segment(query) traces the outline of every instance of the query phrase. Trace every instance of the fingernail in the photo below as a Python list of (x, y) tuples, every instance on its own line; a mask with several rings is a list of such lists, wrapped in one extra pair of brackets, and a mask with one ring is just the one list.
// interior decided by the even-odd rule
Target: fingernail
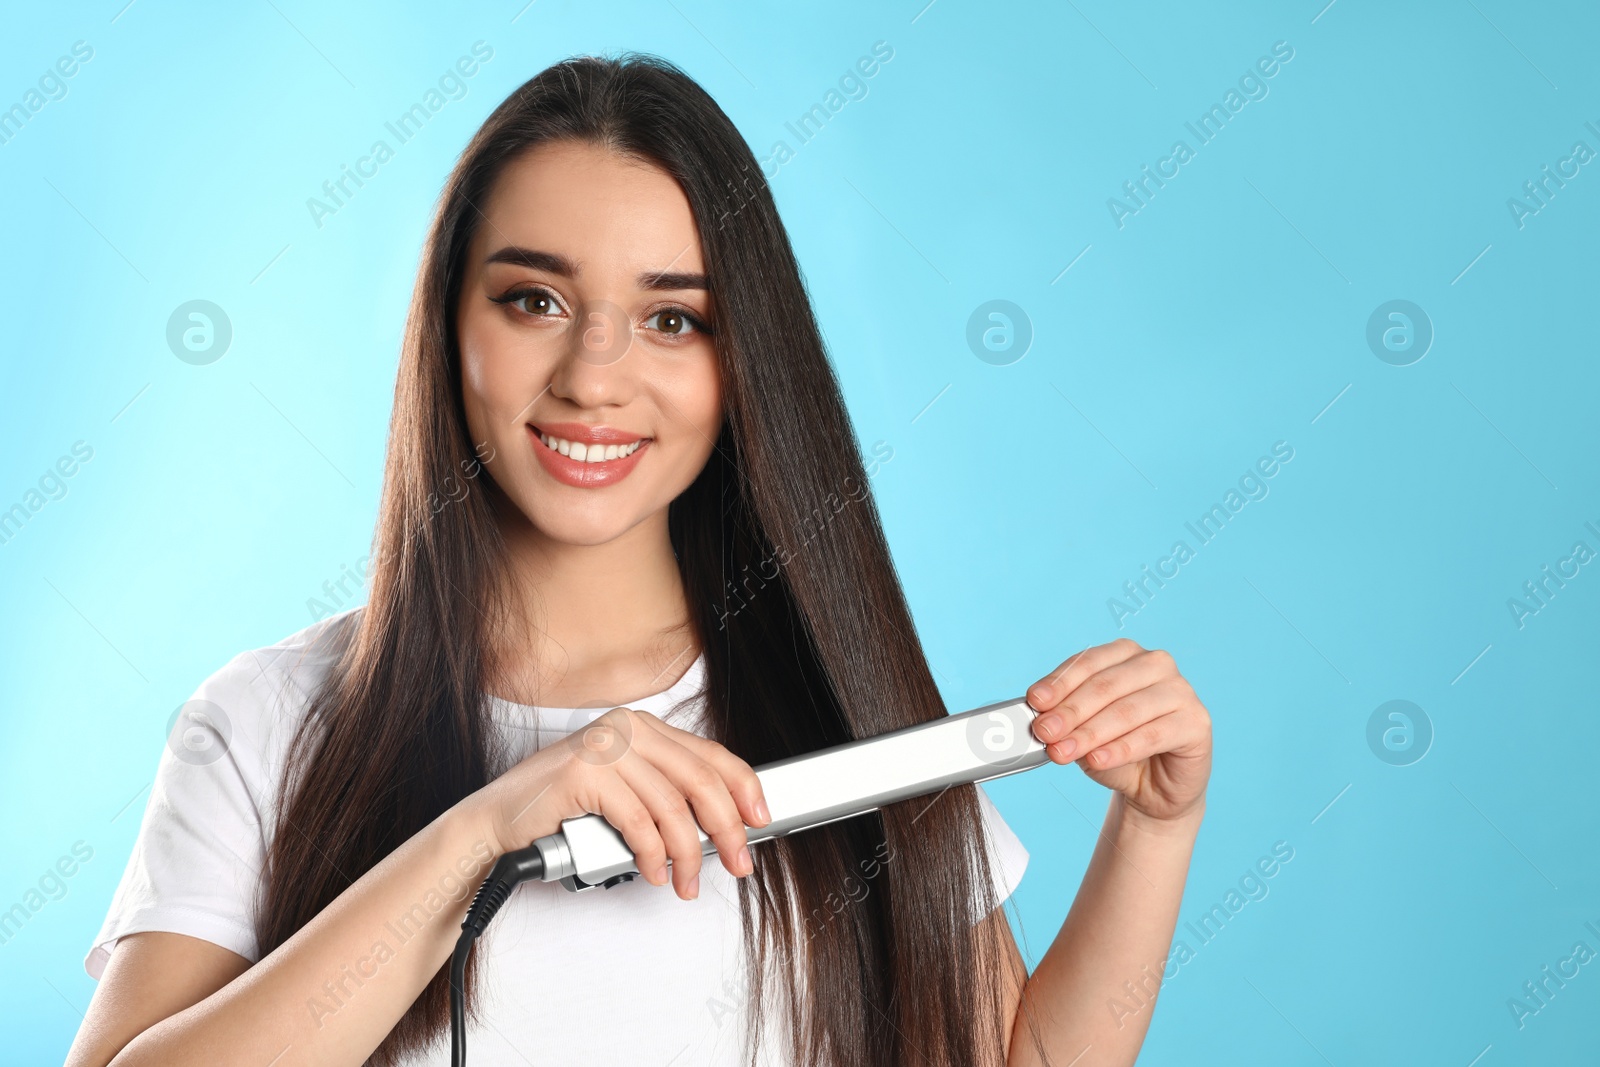
[(749, 873), (753, 868), (750, 853), (747, 846), (742, 846), (736, 857), (736, 864), (740, 870)]
[(1059, 743), (1059, 751), (1062, 758), (1071, 758), (1078, 747), (1077, 740), (1069, 738)]
[(762, 824), (765, 825), (771, 821), (770, 813), (764, 798), (758, 798), (755, 804), (755, 811)]
[(1032, 694), (1037, 702), (1047, 701), (1053, 697), (1053, 687), (1048, 683), (1042, 683), (1035, 684), (1032, 690)]
[(687, 886), (688, 896), (691, 900), (698, 896), (699, 888), (699, 874), (692, 877)]
[(662, 864), (656, 871), (653, 881), (656, 885), (665, 885), (668, 879), (668, 870), (666, 865)]
[(1036, 722), (1036, 729), (1040, 738), (1046, 741), (1051, 741), (1057, 738), (1063, 726), (1060, 716), (1052, 713), (1040, 716)]

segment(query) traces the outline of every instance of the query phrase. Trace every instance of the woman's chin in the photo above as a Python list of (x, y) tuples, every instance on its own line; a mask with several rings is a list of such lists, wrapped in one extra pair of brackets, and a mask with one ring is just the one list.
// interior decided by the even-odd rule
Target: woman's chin
[(596, 503), (589, 506), (563, 506), (550, 502), (525, 512), (531, 526), (541, 540), (551, 544), (578, 547), (594, 547), (615, 541), (636, 527), (643, 517), (635, 508), (624, 508)]

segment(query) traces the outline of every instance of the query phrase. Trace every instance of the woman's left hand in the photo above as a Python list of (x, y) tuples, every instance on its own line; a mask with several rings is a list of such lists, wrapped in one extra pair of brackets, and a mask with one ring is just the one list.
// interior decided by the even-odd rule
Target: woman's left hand
[(1152, 819), (1174, 820), (1201, 808), (1210, 772), (1212, 745), (1210, 715), (1165, 650), (1146, 650), (1127, 637), (1079, 652), (1028, 690), (1027, 701), (1039, 714), (1033, 723), (1034, 735), (1046, 744), (1051, 761), (1062, 764), (1076, 760), (1089, 778), (1123, 795), (1127, 804)]

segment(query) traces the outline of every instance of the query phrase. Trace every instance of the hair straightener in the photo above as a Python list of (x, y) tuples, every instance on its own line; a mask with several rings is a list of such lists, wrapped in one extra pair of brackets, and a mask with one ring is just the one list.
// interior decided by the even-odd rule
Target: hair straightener
[[(1036, 713), (1023, 699), (1013, 699), (807, 754), (772, 762), (756, 769), (772, 819), (766, 826), (746, 830), (751, 844), (870, 812), (884, 805), (1031, 769), (1049, 761), (1044, 743), (1034, 737), (1031, 726)], [(535, 840), (530, 846), (500, 856), (470, 904), (451, 963), (452, 1067), (465, 1067), (464, 973), (473, 944), (519, 883), (529, 880), (558, 881), (572, 893), (612, 886), (639, 876), (634, 856), (620, 833), (599, 815), (588, 814), (564, 820), (558, 832)], [(717, 850), (702, 828), (699, 834), (703, 856)]]

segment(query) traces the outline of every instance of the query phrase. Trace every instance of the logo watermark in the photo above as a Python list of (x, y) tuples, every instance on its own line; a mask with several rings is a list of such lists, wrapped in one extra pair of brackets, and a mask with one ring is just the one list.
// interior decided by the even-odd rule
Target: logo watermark
[(222, 708), (209, 700), (195, 699), (180, 705), (169, 719), (167, 731), (167, 746), (177, 759), (193, 766), (207, 766), (222, 758), (230, 750), (233, 733), (230, 718)]
[(170, 315), (166, 329), (166, 337), (169, 348), (179, 359), (192, 365), (208, 365), (222, 358), (231, 344), (232, 334), (231, 320), (220, 306), (208, 300), (198, 299), (179, 305)]
[(1414, 703), (1403, 699), (1386, 701), (1374, 710), (1367, 723), (1366, 736), (1368, 747), (1379, 760), (1392, 766), (1408, 766), (1420, 761), (1430, 749), (1435, 734), (1431, 720), (1424, 710)]
[(1027, 354), (1034, 336), (1030, 316), (1018, 305), (1003, 298), (988, 301), (974, 309), (966, 325), (966, 338), (969, 349), (981, 360), (994, 366), (1006, 366), (1016, 363)]
[(1434, 331), (1430, 318), (1421, 307), (1408, 300), (1397, 299), (1386, 302), (1375, 309), (1369, 317), (1366, 328), (1366, 338), (1369, 349), (1381, 360), (1393, 366), (1408, 366), (1421, 360), (1430, 349)]

